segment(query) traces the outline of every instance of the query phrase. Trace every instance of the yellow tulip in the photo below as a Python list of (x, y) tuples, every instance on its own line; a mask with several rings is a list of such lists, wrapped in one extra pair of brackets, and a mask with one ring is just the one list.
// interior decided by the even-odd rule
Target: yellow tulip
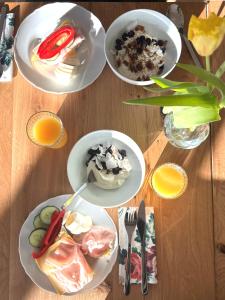
[(207, 19), (202, 19), (197, 17), (193, 15), (192, 16), (189, 23), (188, 34), (188, 38), (193, 44), (195, 48), (199, 55), (204, 56), (210, 56), (220, 45), (223, 39), (225, 32), (225, 18), (219, 17), (214, 13), (211, 13)]

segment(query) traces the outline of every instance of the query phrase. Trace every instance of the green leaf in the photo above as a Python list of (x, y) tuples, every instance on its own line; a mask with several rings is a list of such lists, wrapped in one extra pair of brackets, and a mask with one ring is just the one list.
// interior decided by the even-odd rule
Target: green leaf
[(214, 86), (221, 91), (222, 97), (224, 97), (225, 93), (225, 85), (222, 80), (221, 80), (213, 74), (212, 73), (207, 71), (202, 68), (197, 67), (193, 65), (192, 65), (177, 63), (177, 65), (178, 67), (187, 71), (195, 75), (202, 80), (205, 81), (211, 85)]
[(156, 84), (162, 88), (165, 88), (172, 87), (179, 84), (186, 83), (184, 82), (172, 81), (167, 79), (155, 76), (152, 76), (151, 78)]
[(197, 126), (211, 122), (220, 120), (219, 110), (218, 106), (213, 106), (215, 107), (186, 107), (182, 109), (173, 111), (174, 125), (177, 128), (190, 128), (196, 126)]
[(225, 60), (220, 66), (216, 72), (215, 74), (218, 78), (222, 77), (223, 73), (224, 75), (225, 69)]
[(206, 94), (211, 92), (209, 88), (206, 86), (205, 86), (197, 85), (199, 86), (187, 88), (187, 92), (189, 93), (198, 94)]
[(208, 93), (208, 94), (201, 95), (197, 94), (192, 94), (172, 95), (160, 96), (156, 97), (152, 97), (140, 99), (134, 99), (125, 101), (124, 103), (134, 105), (147, 105), (168, 106), (196, 106), (207, 107), (211, 107), (216, 105), (216, 97)]
[(181, 83), (170, 87), (164, 88), (153, 88), (145, 87), (145, 89), (151, 92), (164, 93), (164, 92), (173, 91), (179, 91), (188, 93), (188, 91), (193, 91), (193, 92), (197, 91), (198, 93), (198, 87), (200, 91), (201, 87), (203, 92), (204, 89), (204, 93), (207, 92), (209, 92), (209, 88), (208, 90), (207, 87), (203, 86), (193, 83), (186, 82), (188, 83)]

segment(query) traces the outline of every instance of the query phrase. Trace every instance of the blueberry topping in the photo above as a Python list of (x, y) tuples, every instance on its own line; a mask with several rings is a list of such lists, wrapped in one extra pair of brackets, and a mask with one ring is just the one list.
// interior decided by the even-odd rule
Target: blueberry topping
[(119, 150), (119, 152), (123, 158), (127, 156), (126, 151), (127, 150)]
[(157, 45), (161, 47), (164, 46), (164, 41), (162, 40), (158, 40)]
[(141, 44), (141, 40), (139, 36), (138, 38), (137, 36), (136, 41), (138, 45)]
[(153, 39), (152, 40), (151, 42), (155, 45), (157, 44), (157, 40)]
[(102, 162), (101, 162), (103, 169), (106, 170), (107, 169), (106, 164), (104, 161)]
[(127, 33), (123, 33), (122, 37), (123, 41), (126, 41), (128, 36)]
[(106, 151), (106, 153), (110, 152), (108, 153), (112, 154), (112, 151), (111, 146), (109, 146)]
[(114, 168), (112, 170), (112, 172), (114, 175), (118, 175), (120, 171), (121, 170), (123, 170), (119, 167)]
[(133, 37), (135, 34), (133, 30), (132, 30), (127, 33), (127, 34), (129, 38)]
[(145, 39), (142, 43), (142, 47), (143, 49), (147, 47), (147, 43)]
[(146, 40), (147, 45), (150, 45), (151, 44), (151, 40), (152, 39), (148, 38)]
[(120, 44), (116, 44), (115, 49), (119, 51), (119, 50), (123, 49), (122, 48)]
[(95, 149), (90, 148), (88, 151), (88, 154), (92, 156), (95, 156), (96, 154), (100, 154), (100, 149), (99, 148)]
[(120, 39), (116, 39), (116, 44), (121, 45), (123, 44), (123, 41)]
[(143, 35), (141, 35), (140, 38), (141, 43), (143, 43), (145, 40), (145, 36)]

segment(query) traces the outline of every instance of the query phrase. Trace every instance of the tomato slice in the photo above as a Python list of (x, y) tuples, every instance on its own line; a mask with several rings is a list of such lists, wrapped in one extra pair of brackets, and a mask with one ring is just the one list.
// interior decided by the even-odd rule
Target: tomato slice
[[(40, 59), (49, 59), (53, 57), (57, 54), (63, 49), (74, 39), (76, 32), (75, 28), (71, 26), (67, 25), (62, 27), (61, 27), (48, 36), (40, 45), (38, 49), (37, 54), (39, 55)], [(61, 38), (65, 38), (65, 42), (64, 40), (61, 45), (57, 45), (57, 43)]]

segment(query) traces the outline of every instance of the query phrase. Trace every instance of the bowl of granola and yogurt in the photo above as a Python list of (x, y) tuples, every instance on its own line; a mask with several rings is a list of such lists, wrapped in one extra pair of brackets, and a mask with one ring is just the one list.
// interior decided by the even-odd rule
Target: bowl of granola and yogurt
[(180, 35), (176, 27), (167, 17), (160, 13), (152, 10), (144, 9), (139, 9), (130, 11), (118, 17), (111, 25), (106, 33), (105, 46), (105, 53), (108, 64), (114, 73), (122, 80), (131, 84), (145, 86), (153, 83), (150, 77), (155, 76), (166, 77), (173, 69), (180, 58), (181, 50), (181, 40)]

